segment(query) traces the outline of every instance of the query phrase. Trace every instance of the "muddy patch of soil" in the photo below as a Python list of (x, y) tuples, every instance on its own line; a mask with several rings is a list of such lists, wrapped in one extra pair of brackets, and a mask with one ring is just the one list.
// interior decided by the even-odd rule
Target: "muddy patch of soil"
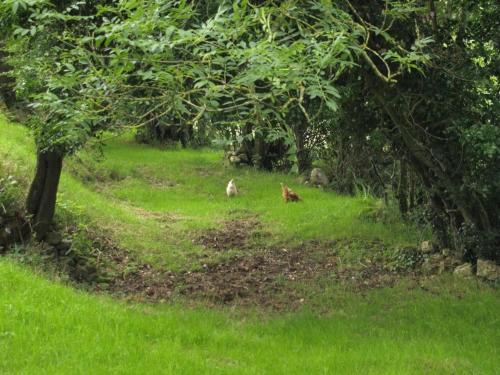
[(291, 286), (292, 282), (311, 280), (322, 274), (335, 272), (337, 261), (334, 254), (327, 254), (321, 259), (310, 254), (313, 249), (276, 249), (263, 250), (253, 255), (236, 257), (219, 263), (205, 264), (200, 270), (175, 273), (164, 269), (156, 268), (148, 264), (137, 264), (128, 253), (114, 254), (114, 261), (123, 272), (119, 274), (104, 287), (100, 285), (96, 286), (96, 290), (106, 290), (140, 300), (167, 300), (176, 295), (181, 295), (190, 300), (201, 300), (215, 304), (229, 304), (266, 306), (281, 310), (300, 304), (303, 299)]
[(243, 250), (249, 247), (252, 235), (260, 228), (260, 223), (257, 217), (252, 216), (241, 218), (236, 218), (233, 220), (228, 220), (221, 223), (217, 229), (211, 229), (203, 232), (194, 242), (206, 248), (218, 251), (225, 251), (233, 249)]
[(158, 301), (162, 302), (171, 298), (179, 282), (178, 275), (172, 272), (154, 267), (149, 264), (138, 264), (127, 255), (119, 254), (116, 259), (121, 262), (119, 268), (123, 271), (114, 277), (108, 284), (99, 284), (95, 286), (95, 291), (107, 291), (117, 295), (128, 299)]
[(210, 300), (216, 303), (232, 303), (271, 306), (277, 308), (283, 308), (285, 303), (292, 304), (301, 298), (291, 286), (292, 282), (311, 280), (321, 274), (334, 272), (337, 262), (333, 254), (328, 254), (320, 261), (314, 261), (315, 257), (310, 256), (310, 249), (283, 249), (275, 248), (262, 250), (252, 255), (236, 257), (221, 263), (203, 265), (203, 270), (182, 274), (183, 284), (180, 289), (181, 294)]
[[(48, 247), (45, 251), (47, 261), (56, 266), (76, 284), (95, 291), (109, 293), (116, 296), (137, 301), (163, 302), (179, 297), (188, 302), (218, 305), (266, 307), (275, 310), (290, 310), (309, 302), (310, 294), (321, 293), (321, 282), (343, 284), (359, 291), (394, 285), (403, 275), (413, 277), (417, 282), (423, 276), (420, 267), (402, 270), (379, 259), (365, 259), (355, 264), (343, 263), (339, 249), (346, 243), (310, 241), (298, 246), (288, 248), (280, 247), (254, 249), (246, 254), (204, 264), (198, 270), (175, 272), (140, 261), (135, 255), (118, 247), (105, 236), (89, 232), (74, 234), (71, 249), (62, 253), (57, 253), (56, 249)], [(214, 240), (207, 243), (215, 250), (222, 250), (235, 246), (241, 248), (247, 245), (248, 234), (258, 226), (258, 220), (244, 220), (242, 236), (229, 240)]]
[(290, 249), (283, 248), (263, 249), (251, 255), (239, 256), (218, 263), (204, 264), (200, 270), (175, 273), (146, 264), (135, 265), (135, 269), (131, 270), (131, 260), (128, 256), (116, 260), (122, 264), (121, 268), (128, 271), (112, 280), (107, 289), (112, 292), (137, 300), (165, 301), (175, 296), (182, 296), (189, 301), (201, 301), (211, 304), (266, 307), (276, 310), (288, 310), (293, 309), (307, 302), (307, 293), (296, 287), (299, 283), (310, 283), (314, 286), (317, 281), (325, 278), (331, 282), (344, 284), (360, 291), (394, 285), (404, 275), (418, 278), (421, 274), (415, 270), (405, 272), (389, 270), (384, 264), (369, 261), (356, 267), (347, 267), (343, 265), (332, 244), (310, 241), (302, 246)]

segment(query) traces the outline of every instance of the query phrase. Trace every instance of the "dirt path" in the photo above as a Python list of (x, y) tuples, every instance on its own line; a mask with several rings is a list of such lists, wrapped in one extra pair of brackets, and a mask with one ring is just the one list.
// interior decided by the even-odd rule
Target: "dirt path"
[[(71, 247), (61, 252), (58, 246), (38, 245), (48, 266), (68, 275), (70, 279), (97, 292), (106, 292), (123, 298), (141, 301), (166, 301), (178, 298), (189, 301), (207, 304), (218, 304), (267, 307), (278, 310), (289, 310), (309, 302), (310, 295), (321, 294), (322, 285), (340, 285), (360, 291), (395, 285), (403, 276), (418, 280), (424, 276), (421, 266), (423, 259), (415, 249), (404, 249), (392, 257), (387, 257), (384, 245), (379, 241), (357, 241), (351, 238), (335, 241), (309, 241), (297, 246), (267, 246), (253, 240), (255, 233), (263, 230), (257, 216), (248, 215), (221, 223), (217, 229), (204, 230), (192, 241), (202, 246), (204, 250), (194, 264), (202, 264), (198, 269), (175, 272), (142, 261), (132, 253), (120, 248), (106, 236), (87, 229), (85, 233), (65, 233), (74, 239)], [(361, 257), (349, 259), (351, 249), (358, 248), (366, 245)], [(235, 249), (239, 250), (232, 255), (228, 252)], [(84, 242), (84, 246), (77, 246), (79, 241)]]

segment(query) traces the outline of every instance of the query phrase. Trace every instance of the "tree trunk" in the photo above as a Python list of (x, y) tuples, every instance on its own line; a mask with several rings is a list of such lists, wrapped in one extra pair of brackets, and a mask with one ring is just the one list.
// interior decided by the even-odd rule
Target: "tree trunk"
[(414, 166), (419, 165), (418, 170), (422, 178), (427, 174), (433, 180), (429, 187), (437, 188), (442, 191), (447, 198), (442, 198), (452, 202), (460, 212), (465, 221), (474, 225), (481, 224), (477, 227), (482, 228), (481, 223), (474, 214), (467, 201), (474, 202), (473, 197), (464, 197), (460, 189), (460, 181), (450, 175), (437, 156), (439, 153), (439, 147), (435, 145), (426, 145), (414, 130), (415, 127), (406, 119), (398, 114), (397, 110), (377, 94), (375, 94), (375, 98), (379, 101), (397, 128), (408, 153), (412, 157)]
[(51, 225), (55, 211), (56, 200), (62, 167), (62, 163), (63, 157), (59, 153), (51, 151), (47, 152), (39, 152), (37, 154), (37, 162), (35, 176), (30, 187), (26, 203), (26, 209), (31, 218), (31, 222), (38, 239), (44, 239)]
[(5, 63), (5, 58), (8, 56), (4, 49), (3, 43), (0, 43), (0, 101), (4, 101), (7, 106), (13, 105), (15, 101), (14, 79), (5, 75), (4, 74), (9, 72), (12, 68)]
[(311, 160), (309, 150), (306, 149), (304, 143), (305, 143), (303, 134), (296, 134), (296, 153), (298, 170), (299, 174), (303, 174), (307, 172), (311, 169)]
[(435, 5), (434, 0), (429, 0), (429, 14), (432, 26), (433, 33), (435, 38), (437, 39), (438, 37), (438, 29), (437, 16), (436, 9)]
[(257, 168), (261, 169), (272, 170), (272, 165), (268, 159), (267, 151), (268, 149), (264, 134), (263, 133), (263, 129), (259, 129), (255, 134), (255, 138), (254, 153), (252, 158), (254, 164)]
[(307, 120), (303, 114), (297, 110), (289, 116), (295, 138), (296, 154), (298, 171), (301, 175), (307, 172), (311, 169), (312, 162), (310, 153), (306, 146), (307, 132), (309, 124), (308, 124)]
[[(242, 133), (243, 139), (241, 145), (241, 151), (247, 156), (248, 160), (253, 162), (254, 146), (254, 141), (252, 133), (253, 133), (253, 126), (251, 123), (247, 123), (243, 126)], [(234, 140), (237, 137), (233, 137)]]
[(400, 176), (398, 189), (397, 193), (398, 197), (400, 211), (403, 216), (407, 215), (408, 211), (408, 181), (407, 174), (408, 176), (407, 164), (405, 160), (401, 158), (400, 163)]
[(409, 210), (413, 210), (416, 206), (416, 184), (414, 171), (410, 169), (409, 172)]

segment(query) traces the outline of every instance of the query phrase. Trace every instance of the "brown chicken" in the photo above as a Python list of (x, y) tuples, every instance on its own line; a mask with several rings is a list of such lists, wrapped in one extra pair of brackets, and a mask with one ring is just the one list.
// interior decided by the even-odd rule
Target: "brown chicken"
[(290, 201), (294, 202), (299, 201), (301, 200), (298, 194), (292, 191), (288, 186), (284, 185), (281, 183), (282, 192), (282, 196), (285, 202), (289, 202)]

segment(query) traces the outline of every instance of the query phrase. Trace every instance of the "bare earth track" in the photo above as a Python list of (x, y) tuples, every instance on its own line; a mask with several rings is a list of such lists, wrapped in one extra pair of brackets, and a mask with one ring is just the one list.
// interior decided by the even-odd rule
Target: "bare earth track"
[[(45, 244), (40, 245), (46, 263), (75, 282), (99, 293), (105, 292), (123, 298), (138, 301), (163, 302), (181, 297), (185, 301), (215, 305), (256, 306), (279, 310), (290, 310), (309, 302), (310, 293), (320, 293), (323, 283), (339, 285), (362, 292), (368, 289), (395, 285), (402, 276), (418, 281), (429, 274), (422, 272), (422, 257), (415, 257), (416, 249), (408, 249), (397, 256), (412, 260), (404, 267), (400, 267), (400, 262), (391, 262), (391, 258), (383, 255), (385, 248), (381, 241), (365, 241), (360, 243), (367, 248), (360, 259), (346, 261), (342, 250), (354, 244), (354, 239), (331, 241), (309, 241), (293, 246), (266, 246), (262, 240), (266, 235), (257, 216), (239, 213), (238, 217), (222, 222), (217, 229), (202, 230), (193, 241), (205, 250), (194, 263), (202, 265), (193, 269), (176, 272), (141, 261), (132, 253), (117, 246), (104, 234), (87, 229), (83, 236), (87, 243), (83, 252), (74, 247), (62, 252)], [(451, 269), (453, 263), (440, 258), (443, 268)], [(76, 238), (76, 228), (65, 234)], [(216, 254), (230, 254), (221, 258)], [(430, 272), (439, 272), (437, 268)]]
[[(292, 309), (307, 302), (307, 294), (296, 287), (302, 283), (321, 285), (322, 280), (361, 290), (394, 285), (402, 275), (417, 279), (423, 275), (418, 267), (404, 270), (398, 269), (372, 259), (367, 259), (354, 266), (344, 264), (336, 250), (337, 246), (346, 246), (346, 241), (334, 241), (326, 242), (310, 241), (296, 247), (287, 248), (283, 247), (251, 248), (251, 239), (255, 230), (260, 227), (258, 219), (252, 218), (222, 223), (220, 229), (207, 230), (196, 239), (208, 252), (223, 252), (235, 248), (244, 250), (244, 254), (236, 255), (218, 262), (208, 261), (199, 269), (188, 271), (174, 272), (143, 263), (137, 263), (130, 254), (117, 248), (105, 252), (112, 255), (112, 260), (119, 271), (103, 289), (98, 283), (95, 289), (104, 290), (136, 300), (164, 301), (181, 295), (191, 301), (202, 300), (204, 303), (267, 307), (278, 310)], [(366, 244), (374, 248), (382, 246), (379, 242)]]

